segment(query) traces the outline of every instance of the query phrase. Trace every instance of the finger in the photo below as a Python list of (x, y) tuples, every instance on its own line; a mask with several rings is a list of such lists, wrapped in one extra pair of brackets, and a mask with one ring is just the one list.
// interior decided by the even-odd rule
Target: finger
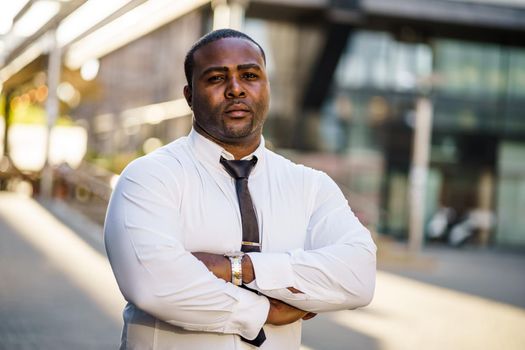
[(314, 313), (310, 312), (306, 314), (302, 319), (304, 320), (308, 320), (318, 315), (316, 314), (318, 313)]

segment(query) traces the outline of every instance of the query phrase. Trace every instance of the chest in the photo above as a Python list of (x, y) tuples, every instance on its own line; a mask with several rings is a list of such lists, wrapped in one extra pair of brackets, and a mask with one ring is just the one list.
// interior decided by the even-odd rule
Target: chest
[[(197, 174), (198, 181), (188, 181), (184, 187), (180, 210), (181, 228), (179, 239), (188, 251), (203, 251), (219, 253), (230, 251), (240, 250), (242, 238), (242, 224), (234, 180), (221, 174), (202, 174)], [(282, 252), (298, 248), (303, 248), (308, 221), (306, 200), (300, 183), (291, 184), (278, 176), (267, 176), (261, 174), (249, 180), (249, 190), (255, 208), (262, 247), (262, 251), (271, 252)]]

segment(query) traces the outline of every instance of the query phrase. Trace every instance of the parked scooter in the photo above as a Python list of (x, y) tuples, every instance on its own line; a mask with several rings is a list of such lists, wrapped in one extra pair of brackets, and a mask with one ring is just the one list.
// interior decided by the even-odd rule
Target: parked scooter
[(441, 207), (431, 218), (427, 225), (427, 238), (434, 240), (440, 240), (446, 242), (450, 245), (456, 247), (463, 245), (480, 230), (489, 230), (495, 225), (495, 216), (491, 211), (479, 209), (470, 210), (465, 216), (458, 218), (455, 209), (448, 207)]

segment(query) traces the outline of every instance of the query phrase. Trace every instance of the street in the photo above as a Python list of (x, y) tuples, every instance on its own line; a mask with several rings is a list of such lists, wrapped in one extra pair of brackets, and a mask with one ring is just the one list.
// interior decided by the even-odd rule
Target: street
[[(525, 348), (525, 273), (525, 255), (494, 250), (455, 250), (440, 248), (425, 248), (421, 256), (408, 258), (396, 254), (396, 245), (379, 246), (394, 253), (379, 253), (379, 267), (375, 297), (371, 305), (363, 309), (320, 315), (304, 324), (302, 350), (323, 350), (352, 349), (364, 350), (467, 349), (493, 349), (520, 350)], [(121, 326), (121, 310), (124, 304), (106, 259), (102, 243), (102, 228), (61, 203), (41, 203), (17, 194), (0, 192), (0, 349), (118, 349)], [(62, 217), (66, 224), (56, 218)]]

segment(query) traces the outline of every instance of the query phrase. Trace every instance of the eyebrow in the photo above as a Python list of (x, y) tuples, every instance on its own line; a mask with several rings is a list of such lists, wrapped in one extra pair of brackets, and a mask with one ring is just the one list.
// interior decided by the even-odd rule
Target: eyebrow
[(261, 68), (258, 64), (252, 63), (248, 63), (250, 64), (242, 64), (237, 66), (238, 71), (239, 70), (242, 70), (255, 69), (260, 71), (261, 69)]
[[(202, 72), (201, 76), (205, 76), (211, 72), (219, 71), (217, 72), (226, 72), (230, 69), (229, 68), (225, 66), (213, 66), (206, 69)], [(248, 64), (243, 64), (237, 65), (237, 69), (240, 70), (244, 70), (253, 69), (261, 71), (262, 70), (260, 66), (261, 65), (259, 65), (255, 63), (246, 63)]]

